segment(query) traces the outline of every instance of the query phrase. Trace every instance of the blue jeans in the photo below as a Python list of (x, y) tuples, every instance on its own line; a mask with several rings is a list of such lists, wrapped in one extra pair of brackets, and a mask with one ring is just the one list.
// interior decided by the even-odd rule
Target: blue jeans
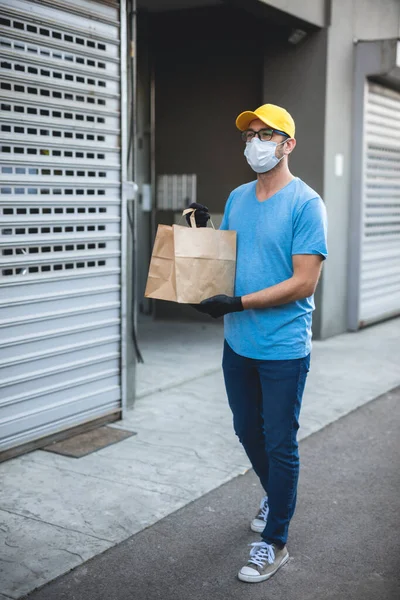
[(264, 541), (282, 546), (287, 542), (289, 524), (295, 510), (299, 472), (299, 457), (297, 435), (301, 402), (310, 363), (310, 355), (300, 359), (282, 360), (261, 360), (246, 358), (235, 353), (225, 340), (222, 365), (229, 404), (233, 414), (234, 429), (268, 497), (269, 511), (268, 517), (262, 537)]

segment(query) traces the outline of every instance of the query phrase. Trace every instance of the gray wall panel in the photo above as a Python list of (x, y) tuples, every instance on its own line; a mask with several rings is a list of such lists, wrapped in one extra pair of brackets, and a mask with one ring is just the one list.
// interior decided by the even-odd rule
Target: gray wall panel
[[(332, 4), (332, 25), (328, 32), (328, 56), (326, 90), (326, 116), (324, 170), (325, 174), (324, 194), (328, 212), (329, 228), (328, 236), (329, 258), (324, 270), (322, 308), (322, 327), (321, 336), (325, 338), (347, 330), (347, 268), (348, 250), (347, 233), (349, 225), (349, 211), (352, 159), (352, 153), (362, 152), (361, 148), (353, 147), (351, 141), (352, 111), (353, 63), (353, 10), (352, 3), (345, 3), (334, 0)], [(335, 154), (342, 154), (344, 162), (343, 176), (339, 177), (335, 174)]]

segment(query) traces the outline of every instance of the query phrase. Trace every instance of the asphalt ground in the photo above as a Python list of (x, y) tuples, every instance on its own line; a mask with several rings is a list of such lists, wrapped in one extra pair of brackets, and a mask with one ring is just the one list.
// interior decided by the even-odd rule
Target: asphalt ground
[(288, 563), (268, 581), (256, 584), (246, 584), (237, 580), (237, 572), (247, 561), (250, 543), (260, 538), (249, 529), (249, 523), (258, 507), (262, 491), (252, 470), (234, 479), (151, 526), (26, 596), (31, 600), (307, 600), (400, 600), (400, 440), (400, 388), (395, 388), (300, 442), (301, 467), (297, 509), (290, 527), (288, 549), (291, 557)]

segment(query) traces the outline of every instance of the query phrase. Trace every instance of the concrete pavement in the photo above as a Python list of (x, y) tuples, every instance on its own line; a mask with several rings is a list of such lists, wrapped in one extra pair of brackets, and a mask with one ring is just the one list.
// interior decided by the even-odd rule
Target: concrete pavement
[(29, 600), (207, 600), (262, 600), (284, 598), (288, 600), (397, 600), (400, 595), (400, 549), (398, 537), (400, 502), (400, 479), (398, 467), (400, 463), (400, 447), (398, 435), (400, 424), (400, 388), (397, 388), (302, 441), (300, 447), (302, 465), (297, 510), (291, 524), (289, 544), (290, 560), (271, 580), (257, 584), (246, 584), (236, 580), (236, 573), (247, 560), (249, 543), (259, 538), (249, 530), (249, 522), (259, 501), (260, 488), (253, 471), (236, 478), (74, 570), (28, 596)]
[[(65, 457), (39, 450), (0, 464), (0, 596), (16, 599), (120, 543), (248, 470), (250, 465), (232, 430), (231, 415), (227, 404), (220, 365), (223, 331), (219, 324), (156, 322), (142, 324), (141, 347), (146, 363), (138, 366), (138, 386), (140, 396), (133, 410), (114, 426), (135, 431), (137, 435), (80, 459)], [(300, 440), (400, 383), (400, 318), (353, 334), (346, 334), (314, 344), (311, 370), (306, 388), (301, 418)]]

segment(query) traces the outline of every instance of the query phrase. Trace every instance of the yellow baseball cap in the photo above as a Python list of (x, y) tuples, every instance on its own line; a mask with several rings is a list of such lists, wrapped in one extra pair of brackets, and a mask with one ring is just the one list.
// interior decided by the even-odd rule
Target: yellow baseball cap
[(295, 136), (295, 124), (291, 115), (283, 108), (273, 104), (264, 104), (256, 109), (255, 111), (247, 111), (240, 113), (236, 120), (236, 126), (241, 131), (248, 129), (250, 122), (255, 119), (259, 119), (272, 128), (284, 132), (292, 138)]

